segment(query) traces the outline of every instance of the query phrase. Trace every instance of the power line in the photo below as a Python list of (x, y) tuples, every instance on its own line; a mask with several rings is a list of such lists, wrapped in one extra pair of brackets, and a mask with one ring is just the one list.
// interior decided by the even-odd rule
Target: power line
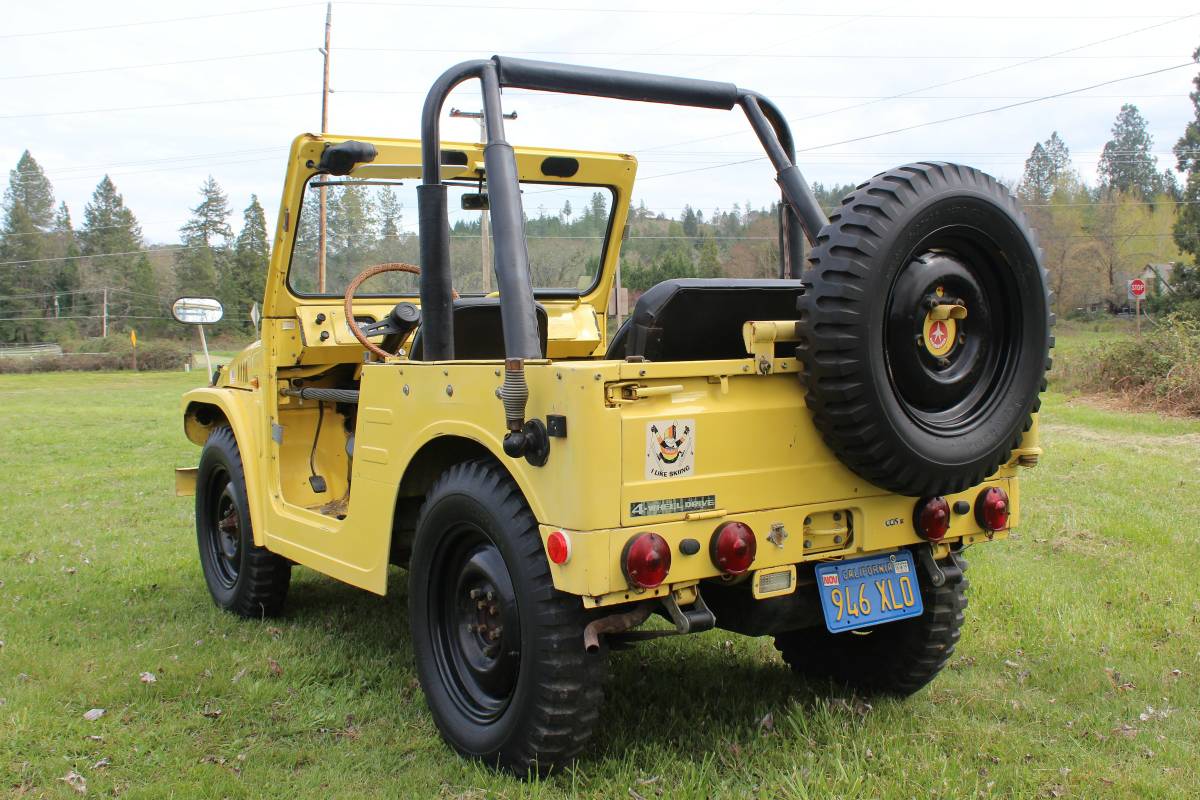
[[(972, 61), (995, 60), (1090, 60), (1155, 59), (1171, 58), (1171, 54), (1124, 54), (1039, 56), (924, 53), (920, 54), (850, 53), (787, 53), (777, 54), (758, 52), (684, 52), (584, 50), (523, 50), (505, 49), (501, 55), (593, 57), (652, 58), (721, 58), (783, 60), (885, 61)], [(486, 48), (463, 47), (449, 48), (421, 48), (351, 46), (339, 48), (339, 52), (392, 52), (410, 54), (470, 54), (488, 50)]]
[[(770, 11), (758, 11), (753, 15), (765, 17), (828, 19), (936, 20), (951, 19), (1012, 21), (1037, 20), (1063, 20), (1078, 21), (1165, 18), (1161, 16), (1139, 15), (1000, 15), (974, 14), (906, 14)], [(678, 7), (663, 8), (629, 7), (603, 7), (515, 5), (496, 5), (464, 3), (404, 2), (388, 2), (364, 0), (347, 0), (339, 5), (409, 8), (456, 9), (512, 12), (516, 11), (529, 12), (664, 15), (676, 16), (686, 9)], [(730, 17), (744, 16), (745, 12), (700, 9), (686, 7), (687, 15)]]
[(130, 65), (119, 65), (54, 72), (40, 73), (32, 73), (21, 75), (0, 76), (0, 81), (47, 78), (139, 69), (146, 69), (162, 67), (247, 59), (261, 57), (310, 52), (312, 48), (295, 48), (293, 49), (210, 57), (203, 58)]
[[(1141, 33), (1181, 21), (1199, 16), (1199, 12), (1173, 18), (1165, 22), (1159, 23), (1072, 47), (1027, 60), (920, 87), (896, 94), (823, 112), (807, 115), (790, 121), (795, 122), (811, 120), (865, 107), (889, 100), (908, 98), (920, 92), (937, 89), (1051, 59)], [(661, 149), (679, 145), (715, 140), (745, 133), (744, 129), (733, 132), (666, 144), (653, 148), (642, 148), (643, 152), (654, 149)]]
[[(1056, 99), (1102, 86), (1149, 76), (1187, 67), (1193, 67), (1196, 62), (1190, 61), (1165, 68), (1110, 80), (1088, 86), (982, 110), (916, 124), (828, 143), (797, 149), (797, 154), (857, 142), (959, 120), (984, 115), (1044, 101)], [(661, 178), (746, 164), (766, 160), (766, 155), (708, 166), (687, 169), (640, 178), (639, 182)]]
[(12, 33), (0, 35), (0, 39), (24, 38), (72, 33), (99, 31), (191, 21), (240, 16), (315, 6), (325, 4), (316, 2), (240, 10), (236, 11), (145, 20), (82, 27)]
[(118, 107), (29, 113), (19, 114), (0, 115), (0, 119), (18, 119), (66, 116), (146, 110), (202, 105), (256, 101), (313, 96), (320, 92), (296, 92), (280, 94), (244, 97), (186, 101), (171, 103)]
[(0, 262), (0, 266), (9, 266), (39, 263), (57, 262), (134, 255), (152, 253), (170, 253), (200, 249), (204, 246), (189, 246), (181, 245), (155, 248), (147, 248), (129, 251), (83, 255), (8, 261)]

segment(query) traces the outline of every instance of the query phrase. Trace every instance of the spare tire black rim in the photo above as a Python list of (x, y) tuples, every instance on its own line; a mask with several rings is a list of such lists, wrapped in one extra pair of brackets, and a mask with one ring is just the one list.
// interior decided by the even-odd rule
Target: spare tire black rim
[[(985, 421), (1012, 381), (1020, 348), (1021, 314), (1010, 267), (999, 246), (983, 231), (968, 225), (951, 225), (929, 233), (913, 248), (894, 279), (887, 304), (884, 346), (889, 379), (902, 410), (925, 430), (939, 435), (969, 433)], [(958, 307), (965, 318), (934, 319), (936, 306)]]
[(515, 690), (520, 665), (520, 625), (513, 585), (501, 553), (484, 531), (472, 523), (460, 523), (443, 536), (434, 559), (430, 584), (429, 619), (435, 663), (448, 696), (463, 715), (479, 724), (491, 723), (504, 713)]

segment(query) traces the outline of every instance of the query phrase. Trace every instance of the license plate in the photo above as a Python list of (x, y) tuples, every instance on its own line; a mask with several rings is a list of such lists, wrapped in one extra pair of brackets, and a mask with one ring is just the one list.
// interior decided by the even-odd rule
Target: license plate
[(902, 550), (885, 555), (820, 564), (814, 569), (828, 631), (835, 633), (857, 629), (921, 615), (923, 608), (912, 552)]

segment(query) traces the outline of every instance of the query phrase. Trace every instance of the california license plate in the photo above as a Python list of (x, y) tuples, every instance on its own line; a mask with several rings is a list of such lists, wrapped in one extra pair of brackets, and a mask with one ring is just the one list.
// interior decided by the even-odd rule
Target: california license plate
[(835, 633), (877, 625), (923, 614), (923, 608), (912, 552), (902, 550), (885, 555), (820, 564), (814, 569), (828, 631)]

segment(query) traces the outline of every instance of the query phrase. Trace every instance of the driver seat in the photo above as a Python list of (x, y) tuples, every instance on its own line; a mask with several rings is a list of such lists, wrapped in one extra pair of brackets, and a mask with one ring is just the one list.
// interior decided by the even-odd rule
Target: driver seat
[[(495, 296), (479, 297), (461, 297), (453, 300), (454, 351), (456, 360), (500, 360), (505, 358), (500, 298)], [(548, 316), (545, 307), (539, 303), (535, 303), (540, 345), (543, 355), (546, 351), (547, 341)], [(416, 330), (410, 352), (410, 359), (418, 361), (423, 360), (423, 325)]]

